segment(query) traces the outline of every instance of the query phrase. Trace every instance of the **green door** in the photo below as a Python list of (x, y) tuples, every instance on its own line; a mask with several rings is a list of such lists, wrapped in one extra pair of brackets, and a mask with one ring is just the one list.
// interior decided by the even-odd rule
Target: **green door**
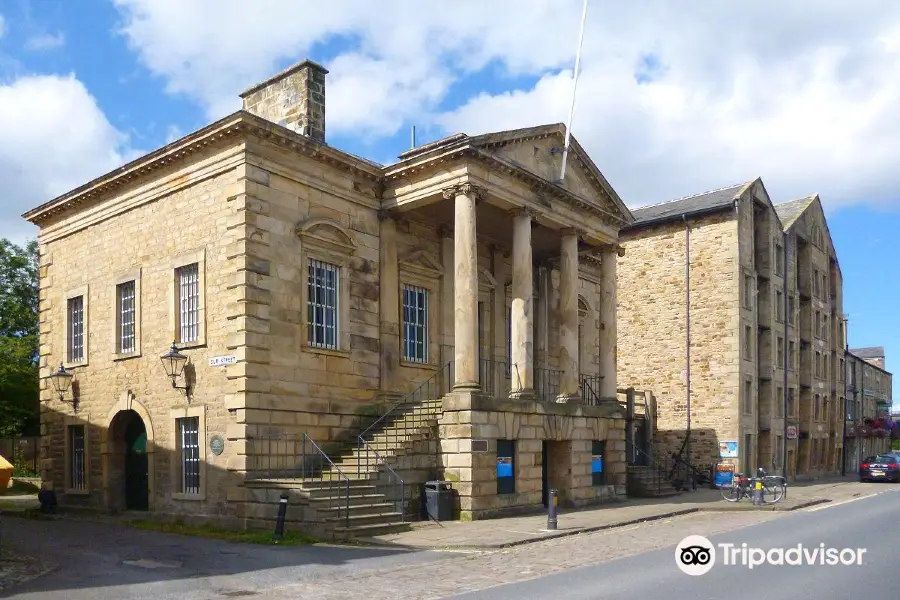
[(147, 436), (145, 427), (140, 419), (135, 419), (128, 424), (125, 435), (126, 450), (125, 461), (125, 502), (127, 510), (149, 510), (149, 486), (147, 446)]

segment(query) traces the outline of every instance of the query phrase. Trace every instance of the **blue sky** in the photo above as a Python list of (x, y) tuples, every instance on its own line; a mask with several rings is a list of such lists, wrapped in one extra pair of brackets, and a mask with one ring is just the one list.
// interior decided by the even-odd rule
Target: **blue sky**
[[(19, 214), (240, 107), (238, 93), (287, 65), (308, 57), (330, 68), (327, 96), (328, 143), (384, 164), (408, 148), (413, 124), (420, 144), (459, 130), (471, 134), (567, 120), (581, 0), (532, 0), (524, 5), (511, 0), (442, 2), (337, 0), (313, 5), (291, 0), (257, 0), (252, 10), (242, 0), (0, 0), (0, 176), (6, 195), (0, 198), (0, 235), (22, 241), (34, 232)], [(900, 143), (896, 106), (900, 105), (900, 6), (862, 0), (850, 10), (839, 0), (818, 2), (815, 13), (772, 0), (737, 6), (697, 2), (684, 9), (659, 0), (637, 5), (592, 1), (589, 9), (573, 132), (628, 205), (636, 207), (761, 177), (775, 203), (819, 192), (825, 207), (844, 276), (845, 307), (851, 318), (850, 343), (854, 346), (885, 345), (889, 369), (900, 350), (900, 336), (893, 310), (899, 272), (895, 264), (900, 226)]]

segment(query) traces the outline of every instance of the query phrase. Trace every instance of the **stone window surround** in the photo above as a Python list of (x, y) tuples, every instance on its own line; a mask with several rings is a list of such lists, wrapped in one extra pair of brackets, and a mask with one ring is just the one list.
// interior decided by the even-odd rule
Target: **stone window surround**
[(746, 415), (753, 415), (753, 382), (751, 378), (746, 378), (743, 383), (744, 383), (742, 392), (743, 400), (741, 410), (742, 413)]
[(744, 309), (752, 310), (754, 304), (753, 299), (754, 292), (756, 289), (753, 283), (753, 278), (751, 274), (745, 271), (742, 272), (743, 278), (743, 300), (742, 304)]
[[(206, 249), (202, 248), (177, 255), (170, 263), (169, 291), (170, 321), (171, 338), (178, 349), (206, 347), (206, 279), (205, 275), (206, 269)], [(179, 284), (177, 276), (177, 269), (194, 263), (198, 264), (198, 336), (196, 340), (184, 343), (180, 341), (180, 331), (179, 318), (180, 314), (179, 297)]]
[[(84, 285), (70, 289), (63, 295), (62, 305), (64, 314), (63, 319), (64, 324), (62, 334), (62, 362), (66, 368), (71, 368), (89, 365), (90, 335), (90, 314), (89, 285)], [(79, 361), (69, 361), (68, 355), (70, 323), (68, 305), (69, 300), (81, 296), (83, 299), (82, 322), (83, 348), (83, 359)]]
[(776, 286), (775, 289), (775, 322), (780, 323), (784, 323), (785, 319), (784, 297), (784, 293), (781, 288)]
[[(443, 275), (443, 268), (434, 258), (424, 252), (415, 252), (407, 257), (398, 261), (399, 299), (398, 305), (399, 309), (398, 322), (400, 323), (399, 348), (400, 365), (408, 367), (437, 367), (440, 354), (439, 336), (434, 334), (440, 330), (442, 310), (441, 301), (441, 282)], [(424, 289), (428, 293), (426, 314), (427, 322), (426, 334), (427, 338), (427, 354), (425, 362), (414, 361), (405, 357), (403, 349), (405, 342), (405, 330), (403, 294), (405, 285)]]
[[(205, 419), (206, 413), (206, 405), (187, 406), (170, 410), (169, 431), (173, 444), (171, 450), (174, 457), (170, 465), (171, 500), (202, 501), (206, 499), (207, 481), (207, 457), (206, 453), (207, 441), (207, 432)], [(194, 494), (175, 491), (181, 489), (180, 474), (180, 458), (178, 454), (178, 434), (177, 419), (198, 417), (199, 471), (199, 493)]]
[(743, 328), (743, 335), (744, 337), (742, 347), (742, 355), (744, 360), (752, 361), (754, 357), (753, 354), (753, 330), (751, 325), (745, 324)]
[[(303, 318), (301, 332), (301, 350), (309, 353), (345, 357), (350, 357), (350, 274), (351, 260), (357, 249), (357, 244), (353, 236), (339, 223), (327, 218), (310, 218), (300, 224), (294, 231), (300, 240), (300, 263), (302, 267), (301, 303)], [(337, 349), (330, 349), (312, 346), (309, 339), (308, 305), (309, 299), (309, 279), (308, 271), (310, 260), (316, 260), (333, 265), (338, 268), (338, 282)], [(320, 232), (332, 232), (331, 236), (324, 235)]]
[[(89, 495), (91, 491), (90, 462), (91, 461), (90, 430), (90, 415), (86, 413), (77, 415), (65, 415), (63, 421), (64, 443), (64, 493), (68, 495)], [(85, 487), (82, 489), (72, 488), (72, 472), (71, 468), (72, 460), (71, 450), (69, 440), (69, 430), (70, 426), (81, 426), (84, 430), (84, 455)]]
[[(140, 267), (123, 274), (115, 279), (112, 291), (113, 300), (112, 304), (115, 313), (112, 322), (112, 329), (111, 334), (113, 346), (113, 360), (124, 360), (141, 356), (141, 281), (142, 269)], [(129, 282), (134, 282), (134, 328), (135, 332), (134, 351), (125, 353), (119, 351), (120, 347), (120, 341), (119, 334), (121, 313), (119, 303), (119, 285)]]

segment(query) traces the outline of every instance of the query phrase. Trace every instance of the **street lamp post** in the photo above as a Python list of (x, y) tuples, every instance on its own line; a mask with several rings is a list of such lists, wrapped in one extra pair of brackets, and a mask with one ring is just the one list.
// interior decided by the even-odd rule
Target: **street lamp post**
[(65, 395), (70, 388), (73, 380), (73, 375), (67, 371), (62, 363), (60, 363), (59, 369), (48, 377), (61, 402), (67, 402), (71, 403), (75, 412), (77, 412), (77, 399), (73, 393), (71, 400), (66, 400)]
[(169, 351), (160, 357), (162, 363), (167, 376), (171, 379), (172, 387), (176, 389), (184, 390), (188, 399), (190, 398), (191, 386), (185, 377), (185, 386), (178, 386), (176, 382), (178, 378), (182, 376), (187, 362), (187, 357), (179, 352), (174, 341)]

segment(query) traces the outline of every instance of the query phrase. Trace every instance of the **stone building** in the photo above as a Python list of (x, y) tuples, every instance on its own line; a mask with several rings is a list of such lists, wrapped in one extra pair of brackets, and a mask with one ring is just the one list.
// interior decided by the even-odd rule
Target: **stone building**
[[(288, 515), (314, 529), (379, 532), (418, 510), (418, 484), (429, 479), (453, 480), (462, 519), (540, 508), (552, 486), (564, 505), (581, 505), (624, 494), (624, 421), (616, 397), (616, 259), (619, 229), (632, 221), (630, 212), (579, 144), (572, 140), (564, 181), (558, 181), (565, 127), (554, 125), (476, 136), (459, 134), (406, 151), (394, 165), (382, 166), (330, 147), (325, 139), (325, 69), (307, 60), (244, 92), (242, 109), (24, 214), (39, 227), (43, 477), (64, 504), (201, 516), (239, 525), (274, 516), (279, 493), (287, 489), (295, 506)], [(71, 388), (57, 395), (53, 373), (71, 375)]]
[(847, 400), (845, 434), (845, 468), (848, 473), (855, 472), (864, 458), (888, 451), (891, 447), (892, 415), (892, 374), (884, 369), (885, 363), (884, 349), (879, 347), (846, 350)]
[(657, 404), (656, 460), (661, 461), (674, 454), (686, 456), (690, 437), (690, 463), (702, 470), (719, 461), (733, 462), (741, 471), (752, 472), (757, 466), (794, 476), (830, 472), (839, 468), (843, 388), (842, 281), (821, 205), (817, 197), (773, 205), (760, 178), (750, 182), (634, 210), (635, 223), (621, 233), (624, 252), (618, 263), (618, 377), (634, 386), (653, 389)]

